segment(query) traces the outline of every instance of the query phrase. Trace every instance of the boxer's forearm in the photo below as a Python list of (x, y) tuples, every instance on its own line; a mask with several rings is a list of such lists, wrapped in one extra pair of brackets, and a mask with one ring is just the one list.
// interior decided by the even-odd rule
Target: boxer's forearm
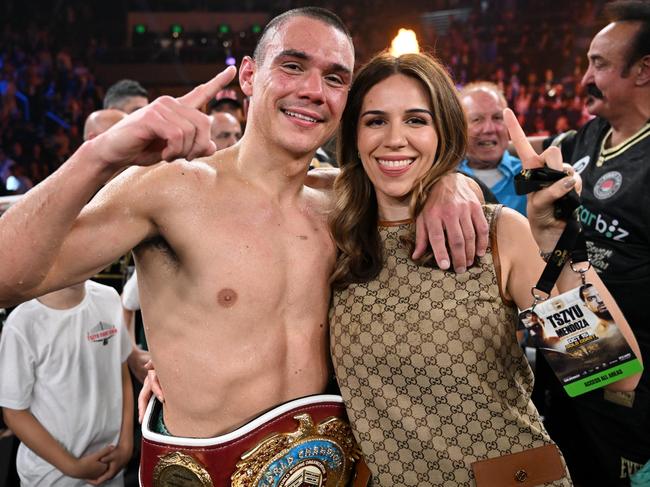
[(312, 188), (329, 190), (333, 189), (334, 181), (341, 171), (337, 168), (316, 168), (308, 171), (305, 181), (305, 185)]
[(467, 183), (469, 187), (475, 194), (481, 204), (485, 204), (485, 197), (478, 183), (471, 178), (464, 174), (460, 173), (458, 174), (462, 175), (465, 179), (466, 184)]
[(42, 281), (53, 264), (65, 238), (83, 207), (97, 191), (111, 176), (111, 170), (93, 159), (93, 148), (86, 142), (77, 152), (53, 174), (27, 193), (0, 218), (0, 303), (9, 305), (21, 300), (22, 293), (37, 286)]

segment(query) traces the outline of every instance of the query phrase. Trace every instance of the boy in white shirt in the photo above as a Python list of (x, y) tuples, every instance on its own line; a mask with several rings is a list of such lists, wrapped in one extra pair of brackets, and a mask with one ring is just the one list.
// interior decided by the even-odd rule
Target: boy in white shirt
[(128, 334), (122, 323), (120, 297), (114, 289), (91, 281), (87, 281), (21, 304), (10, 315), (4, 327), (0, 343), (0, 402), (6, 423), (21, 441), (16, 461), (16, 466), (23, 486), (80, 486), (89, 483), (123, 487), (122, 469), (131, 456), (133, 423), (132, 416), (133, 399), (126, 361), (132, 349)]

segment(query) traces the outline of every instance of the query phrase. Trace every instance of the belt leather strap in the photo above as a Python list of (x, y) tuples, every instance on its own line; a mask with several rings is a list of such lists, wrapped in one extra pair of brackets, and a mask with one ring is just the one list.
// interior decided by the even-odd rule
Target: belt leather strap
[(215, 438), (185, 438), (161, 435), (152, 431), (151, 424), (155, 416), (153, 397), (148, 407), (142, 426), (143, 433), (140, 472), (140, 485), (144, 487), (168, 487), (180, 485), (207, 487), (228, 486), (241, 487), (248, 486), (335, 485), (367, 486), (370, 475), (352, 435), (341, 397), (334, 395), (319, 395), (295, 400), (279, 406), (232, 432)]

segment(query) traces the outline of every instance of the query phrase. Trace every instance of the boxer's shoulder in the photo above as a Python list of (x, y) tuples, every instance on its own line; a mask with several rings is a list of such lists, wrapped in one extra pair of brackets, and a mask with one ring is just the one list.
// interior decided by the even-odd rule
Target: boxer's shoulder
[(155, 165), (147, 167), (130, 167), (116, 178), (115, 185), (123, 186), (134, 196), (139, 199), (146, 199), (154, 193), (160, 198), (167, 194), (173, 199), (179, 197), (178, 190), (183, 188), (186, 193), (190, 193), (200, 191), (202, 186), (213, 185), (219, 171), (214, 165), (208, 161), (200, 159), (190, 161), (179, 159), (172, 162), (161, 162)]

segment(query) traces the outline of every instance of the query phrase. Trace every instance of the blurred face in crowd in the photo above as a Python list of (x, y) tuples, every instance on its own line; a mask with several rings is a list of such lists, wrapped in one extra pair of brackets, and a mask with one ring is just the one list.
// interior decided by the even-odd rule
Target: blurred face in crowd
[(90, 140), (106, 131), (125, 117), (126, 117), (126, 113), (120, 110), (114, 109), (105, 109), (92, 112), (85, 121), (83, 136), (84, 140)]
[(241, 108), (230, 105), (223, 104), (218, 110), (213, 110), (211, 114), (220, 113), (227, 113), (231, 115), (242, 125), (243, 125), (245, 121), (245, 117), (244, 113), (243, 108)]
[(507, 106), (496, 93), (487, 89), (476, 89), (464, 95), (461, 101), (466, 117), (468, 125), (468, 140), (467, 157), (470, 167), (478, 169), (489, 169), (497, 167), (509, 143), (508, 135), (503, 116), (503, 111)]
[(433, 165), (438, 145), (438, 136), (435, 128), (429, 95), (420, 81), (401, 74), (396, 74), (378, 83), (370, 89), (364, 98), (361, 109), (357, 132), (357, 145), (363, 167), (375, 190), (381, 218), (385, 216), (385, 209), (399, 207), (407, 200), (415, 185)]
[(562, 115), (556, 120), (555, 129), (555, 133), (560, 133), (568, 131), (570, 127), (569, 121), (567, 117)]
[(128, 114), (146, 106), (149, 102), (147, 98), (142, 96), (132, 96), (125, 99), (120, 105), (115, 107), (116, 108)]
[(591, 43), (588, 53), (589, 66), (582, 80), (582, 85), (586, 88), (587, 94), (586, 106), (590, 114), (602, 117), (609, 120), (624, 116), (628, 109), (629, 96), (635, 85), (635, 65), (626, 74), (627, 58), (627, 52), (630, 43), (639, 27), (639, 22), (616, 22), (608, 25), (595, 36)]
[(241, 127), (236, 118), (229, 113), (223, 112), (215, 112), (211, 117), (211, 138), (216, 145), (217, 150), (222, 150), (235, 144), (240, 139), (242, 134)]
[(319, 20), (301, 16), (288, 19), (268, 34), (260, 59), (245, 58), (240, 69), (240, 81), (244, 94), (251, 97), (247, 120), (247, 132), (250, 128), (258, 135), (275, 143), (294, 156), (301, 157), (315, 150), (331, 137), (339, 123), (347, 98), (354, 62), (353, 46), (347, 36), (336, 28)]

